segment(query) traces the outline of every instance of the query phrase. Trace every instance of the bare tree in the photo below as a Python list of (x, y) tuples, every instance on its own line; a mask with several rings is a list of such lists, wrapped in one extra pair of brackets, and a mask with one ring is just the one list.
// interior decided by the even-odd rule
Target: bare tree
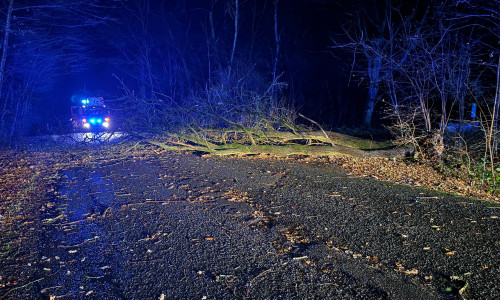
[(278, 30), (278, 8), (279, 0), (274, 0), (274, 28), (275, 50), (273, 66), (273, 70), (272, 71), (273, 75), (272, 80), (271, 99), (273, 103), (271, 103), (271, 109), (275, 109), (277, 106), (278, 97), (278, 93), (277, 80), (278, 80), (277, 73), (279, 55), (280, 47), (280, 40)]
[(58, 75), (62, 75), (81, 70), (85, 66), (86, 45), (83, 41), (84, 34), (82, 29), (107, 22), (109, 18), (102, 14), (105, 10), (98, 2), (89, 3), (79, 0), (65, 2), (46, 0), (29, 5), (22, 2), (9, 1), (7, 9), (1, 62), (0, 67), (0, 104), (1, 109), (0, 136), (9, 138), (2, 141), (7, 142), (16, 136), (27, 133), (33, 123), (31, 111), (37, 95), (44, 91)]
[[(7, 9), (6, 19), (5, 21), (4, 34), (2, 46), (2, 54), (0, 62), (0, 102), (1, 104), (2, 96), (2, 90), (5, 70), (5, 66), (7, 57), (7, 52), (9, 44), (9, 37), (11, 29), (11, 21), (14, 2), (14, 0), (10, 0)], [(2, 113), (5, 109), (5, 105), (4, 104), (4, 110), (2, 110)], [(6, 100), (5, 103), (7, 103)]]
[(231, 73), (233, 65), (236, 46), (238, 37), (238, 33), (239, 13), (239, 0), (234, 0), (235, 5), (234, 7), (234, 11), (232, 11), (233, 16), (234, 20), (234, 33), (232, 46), (230, 58), (228, 68), (228, 79), (231, 77), (232, 73)]
[[(394, 107), (398, 108), (394, 74), (403, 67), (415, 46), (407, 36), (412, 35), (417, 36), (423, 27), (427, 18), (428, 8), (418, 21), (413, 14), (404, 17), (397, 8), (393, 8), (391, 1), (386, 1), (383, 6), (383, 14), (376, 10), (357, 14), (357, 23), (343, 30), (349, 42), (344, 42), (334, 39), (332, 49), (344, 49), (353, 52), (352, 70), (361, 74), (360, 78), (368, 78), (368, 98), (363, 113), (363, 125), (367, 127), (371, 126), (376, 99), (379, 95), (381, 84), (386, 83), (391, 92), (389, 94)], [(392, 18), (395, 11), (397, 18)], [(369, 10), (370, 6), (362, 9)]]

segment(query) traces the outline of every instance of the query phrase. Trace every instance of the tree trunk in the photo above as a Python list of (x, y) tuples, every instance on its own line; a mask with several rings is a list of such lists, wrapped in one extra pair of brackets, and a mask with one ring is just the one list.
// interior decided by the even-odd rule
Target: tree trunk
[(432, 129), (431, 115), (430, 114), (429, 106), (427, 103), (426, 98), (423, 92), (418, 95), (419, 98), (420, 108), (425, 125), (425, 129), (427, 133), (431, 133)]
[(371, 127), (373, 111), (374, 110), (375, 100), (373, 99), (369, 99), (366, 105), (364, 113), (363, 124), (366, 127)]
[(8, 97), (4, 97), (6, 98), (3, 104), (2, 110), (0, 114), (0, 136), (3, 135), (6, 129), (5, 120), (7, 109), (9, 103), (9, 99), (12, 99), (12, 93), (9, 92)]
[(490, 139), (490, 156), (492, 173), (494, 173), (494, 166), (493, 168), (494, 157), (497, 156), (498, 141), (497, 137), (498, 131), (498, 118), (500, 106), (500, 54), (499, 57), (497, 66), (496, 83), (496, 90), (492, 118), (489, 141)]
[[(463, 132), (463, 128), (465, 117), (465, 95), (459, 90), (462, 88), (458, 88), (459, 95), (458, 93), (457, 97), (458, 95), (459, 116), (459, 126), (458, 131), (462, 136)], [(459, 79), (459, 84), (461, 84), (461, 78)], [(463, 75), (462, 74), (458, 75), (461, 77)]]
[(277, 78), (276, 73), (277, 75), (277, 70), (279, 51), (280, 50), (279, 45), (278, 23), (278, 4), (279, 0), (275, 0), (274, 3), (274, 27), (275, 43), (276, 45), (275, 50), (275, 54), (273, 68), (273, 78), (272, 87), (271, 98), (272, 96), (271, 110), (273, 110), (277, 107), (278, 97), (278, 93), (276, 85)]
[(235, 0), (235, 7), (234, 26), (234, 35), (232, 48), (229, 65), (228, 72), (228, 80), (231, 76), (232, 68), (234, 57), (236, 45), (237, 42), (238, 32), (239, 4), (239, 0)]
[(4, 38), (2, 48), (2, 55), (0, 63), (0, 102), (2, 99), (2, 94), (3, 82), (5, 75), (5, 67), (7, 55), (8, 41), (10, 32), (11, 20), (12, 12), (13, 8), (14, 0), (10, 0), (5, 24)]
[(15, 110), (14, 118), (11, 125), (11, 129), (9, 137), (9, 146), (14, 136), (17, 122), (18, 114), (19, 116), (19, 110), (20, 102), (18, 99), (16, 106), (16, 112)]
[(256, 19), (257, 17), (257, 4), (255, 1), (252, 6), (252, 16), (251, 29), (250, 44), (248, 52), (248, 57), (247, 62), (250, 63), (252, 62), (255, 44), (256, 34), (257, 36), (258, 23)]
[[(377, 96), (379, 87), (381, 66), (382, 62), (382, 58), (378, 55), (369, 61), (368, 68), (368, 73), (370, 80), (369, 92), (369, 96), (367, 104), (366, 104), (364, 112), (363, 125), (367, 127), (371, 126), (376, 96)], [(381, 40), (376, 42), (378, 45), (382, 42)]]

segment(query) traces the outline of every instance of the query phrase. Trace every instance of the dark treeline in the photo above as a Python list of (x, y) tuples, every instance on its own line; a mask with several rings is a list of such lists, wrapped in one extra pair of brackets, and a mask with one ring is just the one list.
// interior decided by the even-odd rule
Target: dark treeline
[(100, 7), (93, 4), (86, 4), (87, 1), (30, 1), (9, 0), (2, 1), (1, 20), (1, 27), (0, 90), (0, 136), (3, 144), (8, 143), (13, 139), (46, 130), (46, 122), (39, 110), (49, 111), (54, 107), (48, 107), (46, 99), (55, 95), (49, 95), (58, 79), (69, 74), (75, 73), (88, 66), (88, 61), (92, 60), (91, 56), (88, 29), (102, 26), (112, 19), (105, 14), (98, 14)]
[[(117, 97), (115, 108), (119, 108), (123, 118), (130, 121), (135, 119), (147, 129), (153, 127), (173, 127), (195, 120), (209, 123), (214, 121), (213, 114), (239, 122), (243, 111), (247, 113), (283, 116), (293, 119), (298, 109), (330, 126), (357, 125), (361, 117), (359, 107), (363, 105), (363, 92), (357, 85), (347, 86), (348, 65), (333, 57), (329, 51), (331, 33), (339, 30), (347, 7), (326, 1), (259, 1), (255, 0), (235, 1), (148, 1), (142, 0), (96, 1), (91, 2), (80, 0), (69, 1), (43, 0), (33, 4), (29, 1), (3, 1), (1, 25), (3, 29), (2, 76), (0, 101), (1, 115), (0, 131), (4, 141), (20, 136), (46, 132), (58, 119), (63, 125), (68, 116), (71, 94), (81, 92), (75, 87), (69, 94), (67, 90), (78, 79), (81, 88), (94, 77), (107, 82), (106, 88), (87, 88), (87, 92), (105, 96), (107, 100)], [(225, 123), (219, 117), (214, 123)]]
[(386, 118), (389, 126), (401, 142), (416, 145), (422, 153), (429, 152), (441, 162), (445, 155), (457, 150), (459, 155), (465, 155), (469, 161), (473, 155), (482, 157), (484, 167), (487, 160), (491, 173), (495, 173), (494, 164), (497, 153), (498, 114), (500, 102), (500, 54), (499, 50), (500, 26), (500, 1), (422, 1), (413, 6), (404, 1), (386, 1), (384, 6), (377, 0), (375, 6), (362, 8), (353, 20), (344, 24), (344, 32), (333, 38), (332, 51), (343, 53), (347, 51), (353, 55), (351, 76), (359, 76), (369, 92), (363, 112), (363, 125), (369, 127), (372, 123), (375, 112)]

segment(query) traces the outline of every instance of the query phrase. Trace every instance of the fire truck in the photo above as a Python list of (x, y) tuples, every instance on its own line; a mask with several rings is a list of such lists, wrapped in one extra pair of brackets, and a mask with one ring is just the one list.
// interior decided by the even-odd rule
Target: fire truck
[(75, 105), (71, 107), (71, 120), (74, 130), (79, 131), (103, 131), (107, 130), (111, 128), (111, 123), (109, 113), (109, 111), (106, 106), (102, 97), (87, 97), (89, 98), (82, 99), (80, 105)]

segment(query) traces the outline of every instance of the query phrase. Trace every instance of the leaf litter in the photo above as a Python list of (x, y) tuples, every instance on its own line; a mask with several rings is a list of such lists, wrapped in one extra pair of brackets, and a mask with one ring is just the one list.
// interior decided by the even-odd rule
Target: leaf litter
[[(23, 232), (18, 231), (25, 228), (19, 227), (15, 228), (14, 224), (25, 224), (29, 226), (30, 222), (35, 222), (30, 215), (22, 214), (20, 207), (32, 199), (35, 184), (39, 184), (43, 181), (47, 191), (50, 186), (60, 179), (58, 171), (80, 165), (85, 166), (106, 163), (119, 163), (124, 157), (119, 150), (113, 149), (99, 155), (91, 155), (79, 158), (63, 153), (12, 153), (0, 155), (0, 226), (2, 233), (2, 245), (4, 245), (4, 228), (8, 228), (12, 232), (17, 233), (17, 242), (22, 243)], [(326, 160), (331, 163), (336, 163), (349, 170), (351, 175), (363, 177), (368, 176), (383, 180), (459, 193), (466, 195), (491, 199), (492, 196), (459, 183), (454, 179), (445, 178), (428, 166), (411, 164), (401, 161), (382, 159), (361, 159), (341, 157), (327, 159), (317, 158), (307, 158), (302, 160), (318, 162)], [(305, 245), (310, 241), (299, 232), (303, 229), (299, 228), (288, 228), (283, 235), (291, 247), (280, 251), (288, 252), (298, 245)], [(224, 193), (224, 198), (230, 202), (242, 202), (253, 203), (248, 193), (237, 190), (229, 190)], [(10, 287), (23, 286), (32, 282), (33, 274), (13, 282), (12, 275), (0, 276), (0, 284)], [(211, 194), (214, 190), (202, 190), (192, 194), (192, 201), (209, 201), (213, 199)], [(136, 160), (146, 159), (147, 155), (144, 155), (144, 150), (127, 152), (126, 158)], [(397, 266), (399, 272), (408, 275), (415, 275), (420, 272), (416, 269), (407, 269), (402, 266)], [(257, 209), (253, 218), (259, 222), (267, 218), (258, 208), (256, 204), (252, 204)], [(58, 215), (43, 220), (50, 223), (64, 221), (64, 216)], [(52, 210), (50, 202), (42, 205), (43, 209)], [(11, 244), (16, 246), (16, 236), (15, 234), (11, 236)], [(1, 251), (0, 255), (12, 254), (12, 250)], [(448, 256), (455, 255), (455, 250), (443, 253)], [(119, 194), (115, 196), (131, 196), (127, 193)], [(204, 239), (210, 241), (215, 238), (208, 236)], [(499, 217), (493, 215), (489, 219), (496, 219)], [(331, 197), (339, 197), (334, 192)], [(189, 186), (180, 186), (187, 189)], [(486, 264), (484, 269), (489, 268)], [(260, 223), (265, 225), (266, 221)], [(109, 154), (114, 152), (114, 156)], [(302, 256), (297, 258), (302, 260)], [(20, 244), (16, 247), (21, 248)]]

